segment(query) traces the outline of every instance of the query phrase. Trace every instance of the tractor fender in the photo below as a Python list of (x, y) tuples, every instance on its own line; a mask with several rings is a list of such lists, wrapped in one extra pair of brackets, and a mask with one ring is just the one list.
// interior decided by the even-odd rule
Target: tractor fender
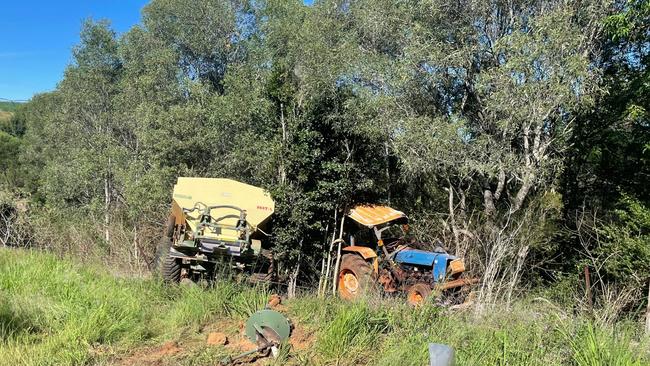
[(367, 261), (372, 259), (373, 276), (378, 277), (378, 257), (376, 252), (372, 249), (367, 247), (361, 246), (350, 246), (340, 249), (344, 252), (358, 253), (363, 259)]
[(360, 254), (365, 260), (371, 259), (377, 257), (377, 253), (372, 249), (367, 247), (359, 246), (349, 246), (341, 249), (342, 251), (347, 252), (352, 252)]

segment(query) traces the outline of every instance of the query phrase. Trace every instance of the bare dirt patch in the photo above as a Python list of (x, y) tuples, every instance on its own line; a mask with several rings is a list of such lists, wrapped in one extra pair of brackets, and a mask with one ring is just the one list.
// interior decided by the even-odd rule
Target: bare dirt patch
[[(181, 342), (172, 341), (156, 346), (143, 347), (125, 356), (118, 356), (112, 364), (123, 366), (132, 365), (155, 366), (163, 366), (175, 364), (180, 360), (206, 350), (221, 347), (229, 355), (233, 357), (244, 352), (254, 350), (258, 347), (245, 336), (245, 320), (235, 320), (224, 317), (211, 322), (200, 328), (198, 334), (194, 334), (191, 338)], [(291, 335), (288, 341), (292, 350), (300, 353), (309, 350), (315, 343), (315, 332), (294, 322)], [(258, 355), (251, 355), (235, 362), (236, 365), (262, 365), (268, 363), (268, 358)], [(270, 302), (275, 310), (287, 314), (288, 310), (279, 297), (273, 296)]]
[(184, 350), (174, 341), (169, 341), (159, 346), (147, 348), (135, 352), (127, 358), (121, 360), (117, 365), (127, 366), (128, 365), (156, 366), (163, 365), (163, 361), (171, 356), (181, 353)]
[(219, 332), (210, 332), (207, 337), (206, 344), (212, 346), (226, 345), (227, 344), (229, 340), (227, 336), (223, 333)]

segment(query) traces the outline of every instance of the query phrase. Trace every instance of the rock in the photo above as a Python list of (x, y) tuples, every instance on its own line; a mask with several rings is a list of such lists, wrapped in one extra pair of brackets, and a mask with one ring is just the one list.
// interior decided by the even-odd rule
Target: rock
[(272, 294), (269, 300), (268, 304), (270, 307), (274, 307), (280, 304), (281, 304), (281, 297), (277, 294)]
[(206, 340), (207, 345), (211, 345), (215, 346), (220, 345), (225, 345), (228, 343), (228, 339), (226, 335), (224, 333), (216, 332), (212, 332), (208, 334), (207, 341)]

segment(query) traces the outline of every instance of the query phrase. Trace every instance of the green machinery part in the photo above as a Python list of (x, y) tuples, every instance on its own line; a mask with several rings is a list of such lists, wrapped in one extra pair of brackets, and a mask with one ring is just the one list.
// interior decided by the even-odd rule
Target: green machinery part
[[(246, 323), (245, 330), (246, 335), (251, 342), (258, 344), (260, 335), (266, 337), (268, 341), (275, 342), (279, 344), (290, 336), (291, 326), (287, 318), (280, 313), (276, 311), (268, 309), (263, 309), (250, 316)], [(276, 334), (272, 335), (274, 339), (269, 339), (266, 336), (269, 330)]]
[(249, 340), (257, 345), (256, 349), (239, 355), (234, 357), (227, 357), (220, 362), (224, 365), (229, 364), (238, 359), (256, 353), (260, 353), (278, 346), (284, 341), (289, 338), (291, 331), (291, 325), (288, 319), (279, 312), (268, 309), (263, 309), (252, 314), (246, 322), (245, 331), (246, 335)]

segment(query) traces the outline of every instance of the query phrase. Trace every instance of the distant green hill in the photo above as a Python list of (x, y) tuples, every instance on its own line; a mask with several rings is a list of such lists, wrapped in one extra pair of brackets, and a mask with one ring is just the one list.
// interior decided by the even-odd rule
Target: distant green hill
[(18, 107), (21, 103), (14, 102), (0, 101), (0, 111), (10, 112), (14, 112)]

